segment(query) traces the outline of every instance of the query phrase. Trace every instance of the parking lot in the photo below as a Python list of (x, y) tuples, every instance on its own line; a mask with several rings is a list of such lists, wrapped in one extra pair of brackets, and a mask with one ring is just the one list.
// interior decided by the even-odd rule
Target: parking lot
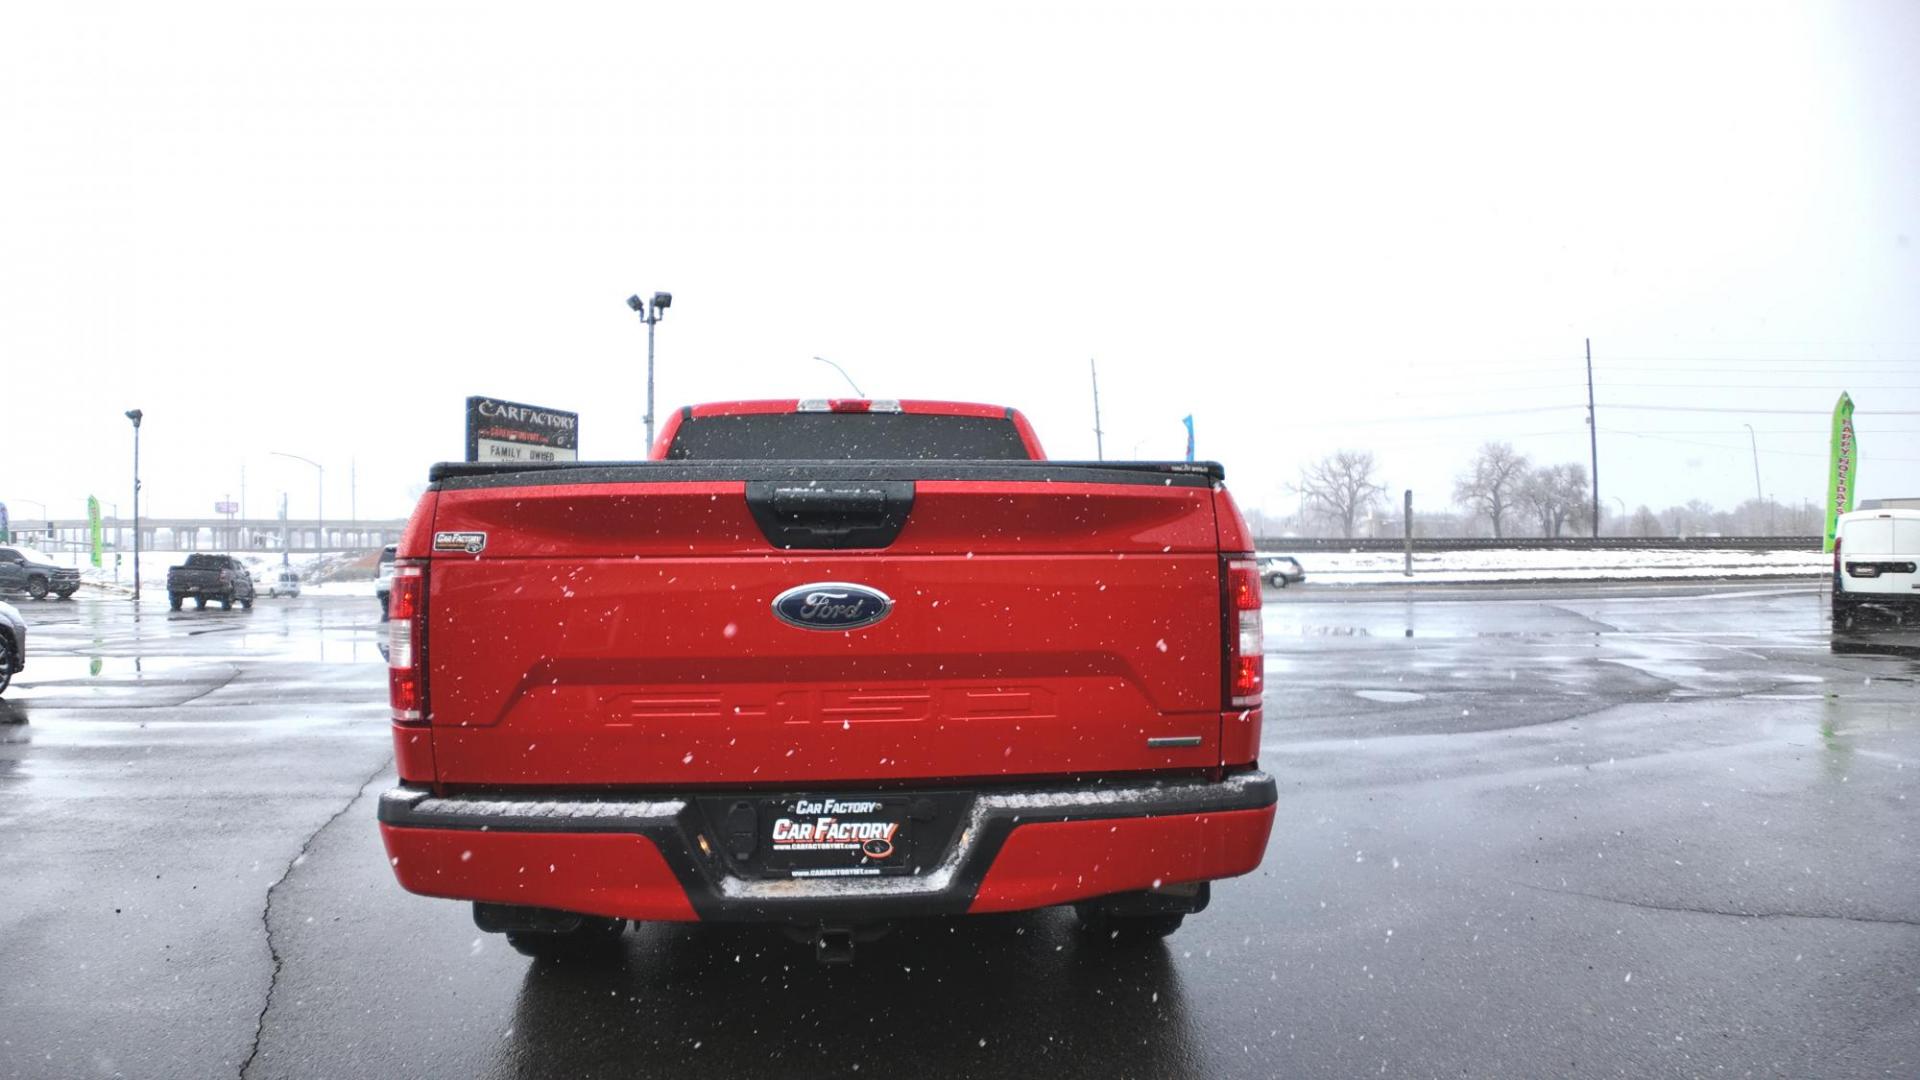
[(1212, 907), (1163, 944), (1121, 951), (1081, 937), (1064, 911), (905, 926), (837, 969), (766, 928), (645, 926), (629, 935), (623, 964), (539, 967), (475, 929), (464, 906), (406, 895), (394, 884), (374, 827), (374, 797), (391, 781), (380, 629), (371, 597), (310, 596), (227, 612), (95, 598), (22, 606), (32, 626), (30, 662), (0, 708), (0, 936), (0, 1076), (1061, 1076), (1920, 1076), (1920, 633), (1887, 626), (1833, 638), (1818, 582), (1711, 585), (1289, 589), (1268, 602), (1265, 766), (1280, 779), (1280, 812), (1264, 866), (1216, 888)]

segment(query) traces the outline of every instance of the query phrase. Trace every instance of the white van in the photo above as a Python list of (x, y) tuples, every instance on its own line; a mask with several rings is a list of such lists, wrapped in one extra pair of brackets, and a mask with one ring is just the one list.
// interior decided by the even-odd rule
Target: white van
[(283, 566), (274, 571), (269, 579), (268, 593), (269, 597), (299, 597), (301, 593), (301, 582), (298, 572), (288, 567)]
[(1920, 573), (1915, 573), (1920, 560), (1920, 509), (1879, 509), (1851, 512), (1837, 518), (1834, 554), (1832, 617), (1836, 626), (1846, 626), (1861, 607), (1885, 608), (1905, 620), (1920, 612)]

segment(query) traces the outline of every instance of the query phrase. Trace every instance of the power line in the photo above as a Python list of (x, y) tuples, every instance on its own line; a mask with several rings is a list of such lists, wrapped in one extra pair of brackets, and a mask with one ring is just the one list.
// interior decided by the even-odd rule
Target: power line
[[(1827, 386), (1800, 384), (1767, 384), (1743, 382), (1734, 387), (1723, 383), (1702, 384), (1696, 383), (1649, 383), (1615, 382), (1611, 380), (1598, 382), (1602, 388), (1704, 389), (1801, 391), (1825, 391)], [(1877, 391), (1909, 391), (1920, 390), (1920, 385), (1861, 385), (1849, 380), (1848, 390)]]
[[(1749, 453), (1749, 448), (1719, 443), (1712, 443), (1695, 440), (1679, 439), (1643, 432), (1620, 429), (1603, 429), (1608, 433), (1685, 445), (1716, 449), (1739, 454)], [(1821, 459), (1825, 459), (1830, 455), (1820, 452), (1798, 451), (1761, 448), (1758, 453)], [(1868, 460), (1883, 461), (1908, 462), (1920, 461), (1920, 458), (1896, 457), (1874, 455)]]
[[(1832, 409), (1790, 409), (1631, 404), (1610, 404), (1608, 408), (1635, 411), (1663, 411), (1734, 414), (1766, 414), (1831, 416)], [(1875, 409), (1870, 411), (1871, 416), (1920, 416), (1920, 410), (1897, 410)], [(1856, 415), (1868, 415), (1870, 410), (1856, 410)]]
[(1287, 425), (1289, 430), (1328, 428), (1343, 428), (1351, 426), (1402, 423), (1416, 423), (1460, 419), (1475, 419), (1496, 416), (1531, 414), (1579, 409), (1584, 410), (1586, 406), (1577, 404), (1531, 407), (1446, 414), (1431, 414), (1416, 416), (1353, 418), (1332, 422)]
[[(1724, 428), (1706, 429), (1634, 429), (1642, 433), (1669, 435), (1727, 435), (1736, 434), (1732, 430)], [(1802, 429), (1774, 429), (1758, 428), (1756, 434), (1783, 435), (1830, 435), (1830, 429), (1824, 428)], [(1881, 435), (1895, 435), (1920, 434), (1920, 428), (1872, 428), (1856, 424), (1857, 428), (1864, 434)]]
[[(1635, 362), (1652, 363), (1776, 364), (1816, 364), (1823, 363), (1818, 358), (1800, 357), (1735, 357), (1622, 355), (1614, 358), (1629, 365)], [(1920, 360), (1909, 358), (1848, 358), (1837, 362), (1845, 364), (1917, 364)]]

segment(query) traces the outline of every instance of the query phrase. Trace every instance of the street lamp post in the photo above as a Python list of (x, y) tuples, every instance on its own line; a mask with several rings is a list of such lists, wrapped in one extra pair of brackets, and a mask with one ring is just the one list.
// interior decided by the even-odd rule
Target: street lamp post
[(1761, 477), (1757, 454), (1757, 437), (1751, 423), (1743, 424), (1749, 431), (1756, 490), (1756, 501), (1763, 500)]
[(654, 328), (672, 302), (671, 293), (656, 291), (648, 302), (636, 294), (628, 297), (627, 304), (647, 327), (648, 339), (647, 370), (647, 391), (645, 421), (647, 453), (651, 453), (654, 439), (655, 417), (654, 388)]
[(845, 380), (858, 396), (864, 399), (866, 395), (858, 386), (847, 372), (836, 362), (820, 356), (815, 356), (814, 359), (830, 366), (840, 373)]
[(134, 523), (134, 582), (133, 599), (137, 606), (141, 596), (141, 561), (140, 494), (141, 484), (139, 470), (140, 429), (143, 417), (143, 409), (134, 409), (124, 412), (133, 425), (133, 501)]
[(51, 524), (47, 505), (37, 500), (16, 497), (14, 501), (33, 504), (41, 510), (42, 527), (40, 531), (43, 537), (50, 540)]
[(324, 551), (324, 468), (317, 462), (301, 456), (277, 451), (270, 451), (270, 455), (283, 457), (302, 462), (317, 469), (316, 507), (316, 551)]

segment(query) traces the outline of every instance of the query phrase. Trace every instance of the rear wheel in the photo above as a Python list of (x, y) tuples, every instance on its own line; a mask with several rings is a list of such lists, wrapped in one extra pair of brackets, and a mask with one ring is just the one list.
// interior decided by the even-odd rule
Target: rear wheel
[(14, 655), (14, 647), (12, 639), (8, 634), (0, 633), (0, 693), (4, 692), (10, 684), (13, 672)]
[(223, 610), (231, 610), (235, 602), (233, 596), (230, 595), (222, 597), (219, 601)]
[(577, 928), (567, 931), (510, 930), (504, 934), (510, 946), (524, 955), (545, 960), (592, 960), (613, 954), (628, 924), (627, 920), (592, 917), (583, 917)]
[(177, 611), (181, 609), (183, 604), (183, 597), (179, 594), (173, 594), (169, 593), (169, 602), (171, 610)]
[(197, 610), (202, 610), (206, 607), (207, 601), (206, 597), (202, 596), (194, 596), (194, 600)]
[(1267, 581), (1270, 586), (1277, 589), (1281, 589), (1286, 587), (1288, 583), (1287, 579), (1284, 574), (1279, 573), (1275, 573), (1268, 576)]
[(1836, 630), (1848, 630), (1853, 627), (1856, 616), (1854, 603), (1844, 595), (1836, 593), (1832, 598), (1831, 609), (1832, 628)]
[(36, 576), (29, 578), (27, 586), (28, 595), (35, 600), (44, 600), (49, 590), (47, 578)]

